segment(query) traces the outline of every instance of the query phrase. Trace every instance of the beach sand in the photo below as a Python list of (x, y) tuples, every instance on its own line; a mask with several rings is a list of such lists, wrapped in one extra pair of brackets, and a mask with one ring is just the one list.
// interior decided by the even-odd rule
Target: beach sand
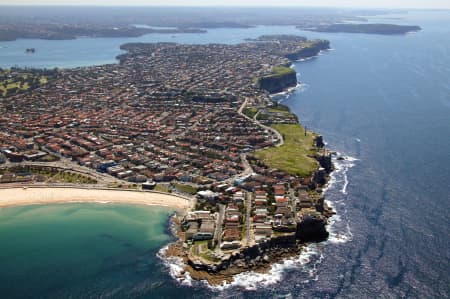
[(72, 188), (68, 187), (60, 188), (44, 187), (42, 188), (16, 188), (0, 189), (0, 207), (39, 204), (82, 202), (115, 203), (132, 204), (153, 205), (171, 207), (180, 210), (187, 210), (190, 204), (189, 200), (172, 195), (159, 193), (133, 191), (113, 190)]

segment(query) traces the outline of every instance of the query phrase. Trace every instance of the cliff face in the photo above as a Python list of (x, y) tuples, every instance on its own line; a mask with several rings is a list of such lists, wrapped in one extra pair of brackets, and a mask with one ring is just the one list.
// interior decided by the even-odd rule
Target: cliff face
[(329, 43), (329, 41), (325, 40), (318, 40), (313, 42), (310, 46), (306, 47), (303, 48), (296, 52), (285, 55), (287, 56), (285, 57), (293, 61), (298, 60), (303, 58), (307, 58), (315, 56), (322, 50), (325, 50), (330, 48)]
[(259, 88), (260, 88), (269, 92), (270, 93), (276, 93), (281, 92), (287, 88), (291, 87), (295, 87), (297, 84), (297, 80), (296, 73), (297, 72), (293, 71), (285, 74), (269, 76), (260, 78), (259, 78), (258, 82)]
[(247, 269), (248, 270), (259, 265), (270, 263), (270, 262), (275, 260), (274, 256), (278, 256), (283, 252), (290, 252), (288, 251), (296, 252), (300, 246), (297, 242), (295, 233), (275, 237), (250, 247), (244, 248), (240, 252), (235, 252), (229, 256), (215, 263), (206, 264), (200, 261), (193, 260), (188, 257), (188, 264), (197, 271), (205, 271), (209, 273), (217, 273), (231, 267)]
[[(296, 74), (295, 70), (284, 67), (279, 67), (280, 69), (275, 71), (274, 74), (259, 78), (257, 83), (260, 89), (266, 90), (270, 93), (276, 93), (281, 92), (285, 90), (290, 87), (294, 87), (297, 85), (297, 81)], [(286, 54), (285, 57), (292, 61), (315, 56), (322, 50), (329, 49), (329, 41), (325, 40), (315, 40), (310, 42), (305, 46), (297, 51), (293, 53)]]
[(300, 223), (298, 223), (297, 227), (296, 238), (303, 242), (321, 242), (327, 239), (329, 234), (326, 230), (326, 221), (321, 219), (317, 219), (309, 217), (307, 217)]

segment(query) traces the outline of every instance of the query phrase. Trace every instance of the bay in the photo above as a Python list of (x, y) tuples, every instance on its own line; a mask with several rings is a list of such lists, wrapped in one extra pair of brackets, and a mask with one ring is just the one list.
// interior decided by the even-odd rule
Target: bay
[[(168, 213), (155, 220), (154, 227), (160, 227), (153, 233), (161, 238), (144, 244), (146, 230), (126, 222), (124, 230), (137, 230), (131, 243), (141, 250), (149, 249), (144, 259), (151, 266), (141, 273), (128, 276), (117, 270), (111, 277), (100, 271), (97, 276), (88, 276), (86, 284), (76, 283), (74, 288), (68, 279), (50, 286), (50, 293), (41, 293), (32, 285), (41, 285), (18, 270), (14, 277), (15, 263), (30, 273), (42, 273), (20, 264), (22, 260), (34, 265), (29, 255), (35, 251), (20, 254), (21, 258), (14, 258), (14, 249), (0, 261), (9, 270), (0, 275), (7, 283), (0, 286), (15, 285), (18, 297), (32, 294), (24, 286), (40, 294), (73, 294), (87, 298), (93, 294), (102, 294), (106, 297), (165, 298), (221, 297), (250, 298), (373, 298), (450, 298), (450, 250), (449, 230), (450, 190), (448, 182), (450, 175), (450, 84), (449, 77), (450, 55), (450, 16), (447, 12), (415, 11), (388, 22), (422, 25), (423, 31), (405, 36), (390, 36), (355, 34), (334, 34), (303, 32), (291, 27), (276, 26), (245, 29), (215, 29), (206, 34), (149, 35), (135, 39), (82, 39), (71, 41), (42, 41), (42, 46), (22, 40), (0, 44), (0, 66), (64, 67), (108, 63), (114, 63), (121, 43), (135, 41), (168, 41), (194, 43), (224, 42), (235, 43), (264, 34), (296, 34), (329, 39), (333, 49), (311, 60), (293, 63), (303, 85), (283, 100), (307, 127), (323, 135), (329, 147), (347, 158), (343, 161), (336, 161), (337, 169), (326, 195), (338, 213), (329, 229), (332, 233), (330, 240), (310, 247), (309, 254), (294, 266), (281, 266), (264, 278), (252, 275), (242, 276), (234, 286), (219, 290), (211, 290), (202, 283), (185, 286), (180, 285), (169, 276), (167, 267), (155, 257), (157, 250), (171, 239), (164, 231)], [(83, 253), (80, 264), (91, 265), (72, 274), (76, 281), (100, 266), (94, 255)], [(38, 251), (55, 250), (62, 246), (57, 242), (45, 247), (48, 242), (39, 242), (41, 234), (36, 232), (23, 237), (38, 242), (25, 243)], [(20, 220), (11, 226), (0, 225), (0, 247), (14, 239)], [(131, 290), (142, 285), (147, 276), (164, 283), (155, 293), (143, 287), (140, 294)], [(141, 256), (137, 254), (130, 258), (127, 274), (140, 269)], [(23, 59), (24, 48), (37, 47), (36, 56), (27, 56), (28, 61)], [(282, 275), (281, 283), (274, 286), (267, 283)], [(60, 257), (49, 271), (53, 272), (64, 259)], [(3, 215), (10, 209), (3, 209), (0, 215), (0, 221), (5, 221)], [(106, 293), (112, 289), (116, 286), (121, 290), (117, 293)], [(101, 247), (111, 241), (102, 240), (97, 246)], [(91, 285), (90, 279), (101, 281), (98, 285)], [(112, 252), (120, 257), (120, 249)], [(91, 48), (81, 56), (82, 49)], [(381, 21), (379, 16), (370, 22)], [(62, 51), (60, 58), (56, 53)]]

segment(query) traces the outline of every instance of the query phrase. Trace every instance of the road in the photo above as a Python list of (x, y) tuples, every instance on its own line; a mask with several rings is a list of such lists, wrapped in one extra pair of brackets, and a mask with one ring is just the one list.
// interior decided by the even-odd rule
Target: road
[(277, 147), (281, 146), (284, 144), (284, 140), (282, 135), (277, 131), (274, 129), (259, 122), (256, 118), (259, 113), (259, 111), (255, 114), (253, 118), (251, 118), (246, 115), (242, 112), (248, 102), (248, 98), (247, 97), (241, 106), (238, 110), (238, 113), (247, 119), (251, 121), (262, 128), (266, 130), (270, 131), (275, 135), (276, 135), (278, 140), (277, 144), (274, 145)]
[(245, 225), (245, 239), (243, 243), (247, 244), (247, 246), (251, 246), (253, 242), (252, 241), (252, 228), (251, 230), (252, 224), (251, 212), (252, 208), (252, 201), (253, 193), (249, 192), (246, 192), (245, 195), (246, 206)]
[(23, 166), (30, 166), (51, 167), (58, 168), (58, 169), (75, 172), (94, 178), (98, 181), (99, 184), (107, 184), (117, 182), (126, 183), (128, 184), (129, 182), (121, 180), (104, 173), (100, 173), (93, 169), (81, 166), (70, 161), (64, 160), (52, 162), (36, 162), (26, 161), (15, 163), (9, 162), (9, 161), (2, 165), (6, 167)]
[[(261, 123), (256, 119), (260, 111), (255, 114), (253, 118), (251, 118), (244, 114), (243, 111), (247, 104), (249, 99), (247, 97), (243, 103), (237, 111), (239, 115), (243, 116), (243, 117), (259, 126), (265, 130), (272, 132), (276, 136), (278, 141), (275, 145), (276, 147), (283, 146), (284, 142), (283, 136), (276, 130)], [(244, 171), (230, 178), (225, 181), (227, 183), (232, 183), (236, 179), (240, 177), (244, 177), (253, 173), (254, 172), (251, 166), (248, 162), (246, 153), (240, 153), (240, 157), (244, 170)]]

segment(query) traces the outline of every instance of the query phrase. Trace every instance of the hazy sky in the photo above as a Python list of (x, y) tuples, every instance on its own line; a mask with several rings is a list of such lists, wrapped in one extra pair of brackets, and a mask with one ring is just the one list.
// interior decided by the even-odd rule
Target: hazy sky
[(161, 6), (169, 5), (174, 6), (298, 6), (331, 7), (351, 7), (382, 8), (450, 8), (450, 0), (194, 0), (190, 1), (182, 0), (0, 0), (0, 4), (5, 5), (23, 5), (27, 4), (38, 5), (118, 5)]

